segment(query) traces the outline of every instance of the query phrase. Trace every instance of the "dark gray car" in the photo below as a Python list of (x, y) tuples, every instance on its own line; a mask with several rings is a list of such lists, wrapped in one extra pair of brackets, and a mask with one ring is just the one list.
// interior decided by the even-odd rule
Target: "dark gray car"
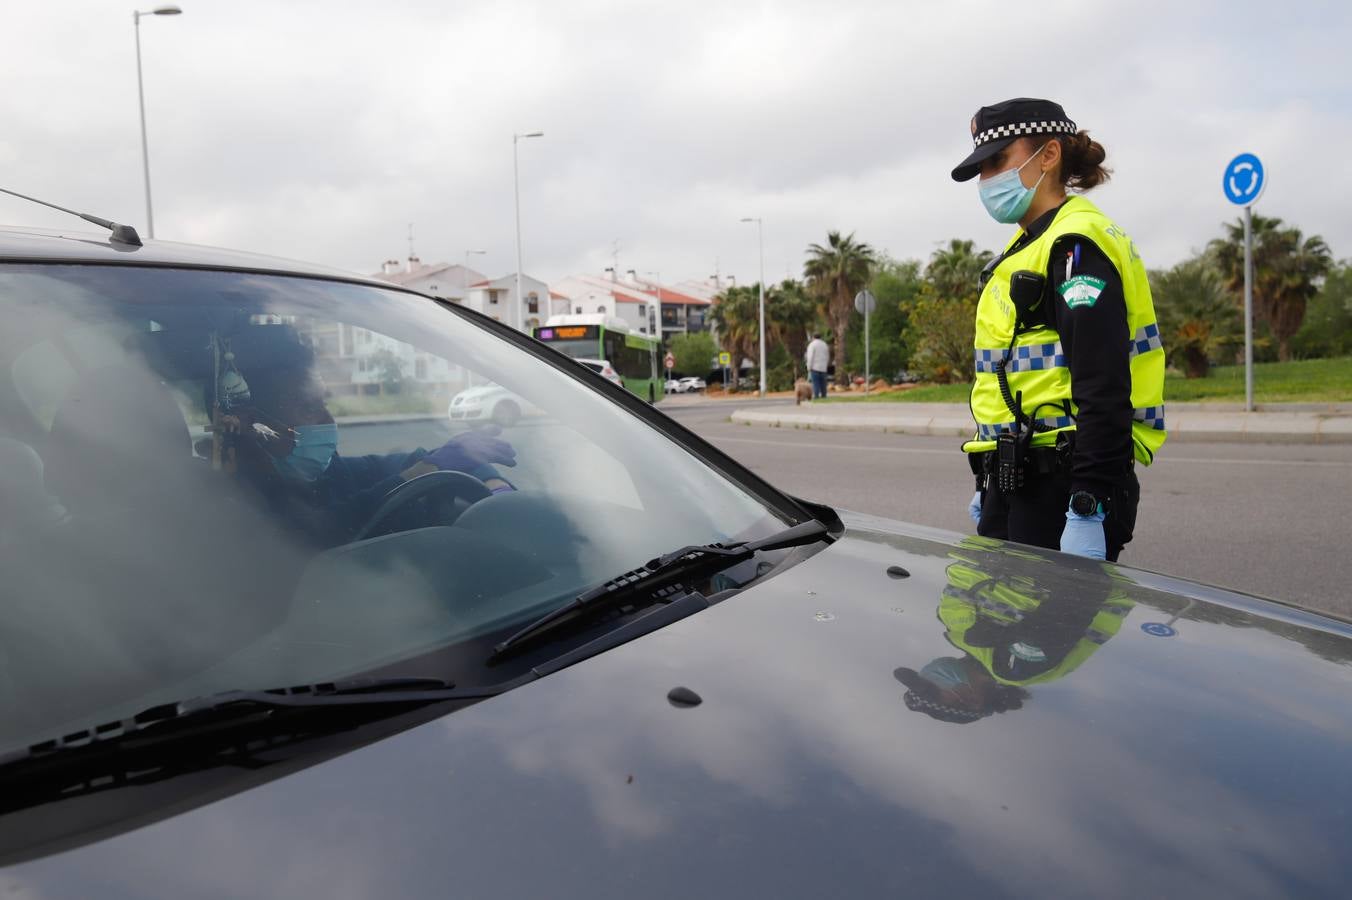
[[(0, 232), (0, 300), (8, 314), (0, 340), (0, 588), (0, 888), (16, 897), (473, 897), (1345, 895), (1349, 878), (1352, 630), (1304, 610), (1118, 566), (847, 513), (785, 495), (626, 391), (488, 319), (379, 282), (260, 257), (175, 245), (14, 230)], [(446, 414), (449, 396), (497, 384), (530, 406), (511, 427), (476, 427)]]

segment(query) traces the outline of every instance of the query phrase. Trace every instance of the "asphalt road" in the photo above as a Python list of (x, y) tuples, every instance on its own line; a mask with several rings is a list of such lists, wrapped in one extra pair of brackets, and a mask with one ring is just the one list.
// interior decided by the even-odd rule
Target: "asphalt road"
[[(1156, 464), (1140, 472), (1143, 493), (1135, 539), (1123, 552), (1122, 563), (1352, 616), (1352, 446), (1189, 444), (1167, 445)], [(734, 425), (726, 420), (733, 407), (726, 402), (682, 400), (659, 407), (780, 488), (830, 505), (965, 533), (973, 529), (965, 510), (973, 487), (956, 439), (872, 433), (811, 431)], [(435, 447), (461, 429), (439, 419), (343, 429), (341, 451), (347, 455)], [(550, 461), (529, 459), (522, 455), (516, 474), (546, 477)], [(527, 420), (502, 435), (510, 441), (518, 430), (536, 427)], [(527, 447), (533, 442), (522, 433), (517, 443)]]
[[(1140, 471), (1142, 495), (1135, 540), (1123, 552), (1121, 563), (1280, 599), (1352, 617), (1352, 446), (1205, 444), (1166, 445), (1155, 465)], [(973, 530), (965, 509), (972, 492), (972, 479), (953, 439), (875, 433), (807, 431), (734, 425), (726, 420), (732, 408), (724, 401), (664, 406), (663, 410), (774, 484), (790, 492), (835, 506), (961, 532)]]

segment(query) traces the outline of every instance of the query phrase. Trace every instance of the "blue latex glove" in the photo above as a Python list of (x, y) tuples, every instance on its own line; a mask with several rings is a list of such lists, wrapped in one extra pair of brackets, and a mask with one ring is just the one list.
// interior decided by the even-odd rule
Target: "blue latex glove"
[(1060, 549), (1064, 552), (1102, 561), (1106, 558), (1106, 544), (1103, 523), (1105, 516), (1101, 509), (1090, 516), (1081, 516), (1068, 509), (1066, 515), (1066, 522), (1060, 540)]
[(969, 515), (974, 523), (979, 524), (982, 509), (981, 494), (978, 490), (974, 495), (972, 499), (969, 503), (968, 509)]
[(516, 465), (516, 451), (509, 443), (496, 436), (502, 432), (498, 426), (491, 425), (458, 435), (424, 457), (422, 461), (435, 466), (439, 469), (471, 473), (485, 465), (502, 465), (511, 467)]

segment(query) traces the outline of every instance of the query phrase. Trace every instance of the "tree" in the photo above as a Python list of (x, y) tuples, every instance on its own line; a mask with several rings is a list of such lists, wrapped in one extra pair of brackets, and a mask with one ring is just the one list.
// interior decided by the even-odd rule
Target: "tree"
[[(899, 261), (885, 258), (877, 264), (869, 289), (877, 299), (876, 307), (869, 317), (869, 348), (871, 352), (871, 371), (876, 375), (892, 378), (909, 365), (910, 352), (905, 336), (908, 323), (907, 310), (921, 289), (921, 263), (915, 260)], [(852, 316), (846, 356), (847, 366), (853, 371), (864, 371), (864, 317), (856, 311)]]
[(1150, 272), (1151, 291), (1164, 347), (1170, 363), (1182, 368), (1187, 378), (1207, 377), (1210, 361), (1218, 352), (1242, 339), (1242, 327), (1238, 313), (1219, 276), (1206, 258), (1197, 257), (1181, 263), (1166, 271)]
[(829, 231), (826, 245), (809, 244), (804, 270), (809, 289), (824, 303), (835, 341), (836, 381), (843, 386), (847, 380), (847, 368), (844, 364), (846, 341), (855, 294), (869, 283), (876, 256), (874, 250), (867, 244), (855, 241), (853, 233), (843, 237), (839, 231)]
[(971, 378), (975, 320), (981, 271), (994, 256), (990, 251), (977, 251), (974, 242), (954, 239), (935, 252), (927, 265), (919, 292), (906, 308), (909, 318), (907, 338), (912, 348), (911, 365), (927, 379), (946, 383)]
[(937, 297), (949, 300), (973, 300), (977, 297), (981, 273), (994, 255), (991, 251), (978, 251), (972, 240), (950, 239), (948, 244), (933, 253), (923, 275)]
[(400, 393), (405, 376), (403, 363), (399, 356), (388, 348), (383, 348), (370, 355), (368, 364), (371, 371), (375, 372), (377, 380), (380, 384), (382, 393)]
[(723, 348), (732, 355), (734, 390), (740, 375), (740, 365), (744, 359), (758, 360), (759, 333), (758, 328), (758, 313), (759, 299), (757, 286), (731, 286), (716, 297), (709, 313), (709, 319), (714, 324)]
[[(1253, 294), (1255, 317), (1267, 326), (1278, 343), (1278, 358), (1283, 361), (1290, 360), (1290, 339), (1300, 330), (1308, 301), (1319, 291), (1319, 284), (1332, 265), (1332, 255), (1325, 241), (1317, 235), (1305, 238), (1298, 228), (1283, 226), (1282, 219), (1252, 216), (1253, 253)], [(1225, 225), (1225, 236), (1212, 242), (1210, 252), (1229, 289), (1241, 297), (1244, 281), (1244, 228), (1242, 219)]]
[(1309, 303), (1301, 330), (1293, 339), (1293, 351), (1298, 355), (1310, 357), (1328, 357), (1352, 354), (1352, 261), (1344, 261), (1330, 270), (1319, 292)]
[(816, 324), (819, 312), (817, 302), (801, 282), (791, 279), (786, 279), (779, 284), (767, 289), (766, 297), (767, 341), (775, 346), (782, 346), (786, 352), (790, 383), (797, 378), (805, 353), (810, 334)]
[(718, 349), (713, 337), (706, 332), (695, 332), (686, 334), (676, 334), (669, 342), (669, 349), (674, 358), (674, 373), (681, 375), (689, 375), (705, 377), (715, 365), (715, 359)]

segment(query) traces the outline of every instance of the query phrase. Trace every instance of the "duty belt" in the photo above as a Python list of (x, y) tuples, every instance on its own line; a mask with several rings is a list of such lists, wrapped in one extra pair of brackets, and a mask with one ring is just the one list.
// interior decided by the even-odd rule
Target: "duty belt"
[[(1070, 472), (1073, 450), (1073, 439), (1061, 441), (1059, 446), (1035, 446), (1028, 449), (1025, 461), (1029, 471), (1042, 475)], [(984, 451), (967, 454), (973, 474), (981, 478), (993, 472), (996, 460), (996, 451)]]
[[(1040, 476), (1056, 474), (1069, 474), (1072, 470), (1075, 436), (1074, 432), (1063, 432), (1058, 435), (1056, 446), (1029, 446), (1023, 461), (1025, 470)], [(976, 490), (983, 491), (987, 488), (987, 478), (995, 473), (997, 462), (997, 451), (984, 451), (967, 454), (971, 469), (976, 478)], [(1135, 470), (1135, 459), (1129, 461), (1129, 468)]]

